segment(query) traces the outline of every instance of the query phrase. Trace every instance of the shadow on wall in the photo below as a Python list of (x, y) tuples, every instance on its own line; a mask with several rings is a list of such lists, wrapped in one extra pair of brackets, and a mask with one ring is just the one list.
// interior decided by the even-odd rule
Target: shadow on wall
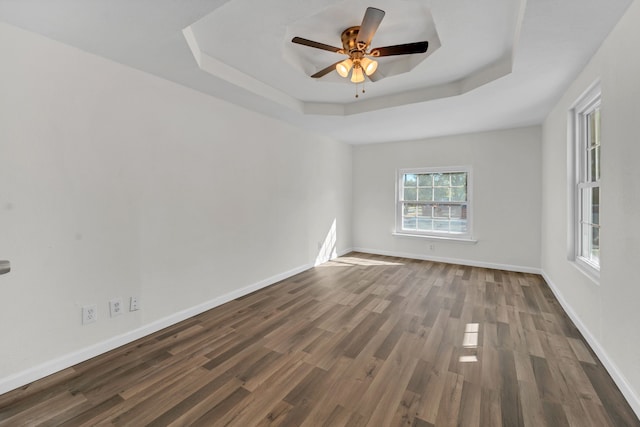
[(316, 266), (325, 262), (329, 260), (337, 257), (337, 251), (336, 247), (337, 241), (337, 236), (336, 219), (334, 218), (330, 228), (324, 240), (320, 246), (319, 244), (319, 251), (316, 258), (314, 266)]
[(403, 262), (393, 261), (386, 261), (375, 259), (362, 258), (357, 256), (348, 257), (344, 256), (337, 259), (337, 221), (335, 217), (332, 223), (323, 242), (318, 244), (318, 253), (315, 260), (314, 266), (319, 266), (320, 264), (324, 264), (323, 266), (331, 267), (366, 266), (378, 266), (403, 265)]

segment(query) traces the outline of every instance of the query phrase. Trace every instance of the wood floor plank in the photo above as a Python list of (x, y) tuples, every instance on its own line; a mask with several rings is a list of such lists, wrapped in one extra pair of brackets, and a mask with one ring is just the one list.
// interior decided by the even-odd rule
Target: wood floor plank
[(619, 390), (611, 378), (602, 367), (582, 361), (581, 365), (585, 373), (597, 394), (607, 414), (616, 426), (637, 426), (638, 421), (631, 410), (628, 404), (624, 401), (616, 398), (619, 394)]
[(86, 401), (85, 397), (81, 395), (74, 395), (66, 391), (38, 404), (31, 407), (29, 411), (22, 411), (4, 419), (2, 423), (8, 425), (18, 426), (23, 425), (36, 425), (44, 423), (50, 418), (54, 417), (61, 413), (65, 412), (68, 408), (80, 405)]
[(187, 425), (194, 422), (210, 410), (210, 408), (216, 405), (241, 386), (237, 383), (229, 380), (230, 375), (226, 373), (207, 383), (173, 406), (161, 413), (146, 425), (150, 427), (154, 425), (158, 427), (172, 425)]
[(528, 354), (516, 352), (514, 354), (514, 358), (516, 369), (516, 374), (518, 381), (523, 381), (528, 383), (536, 387), (536, 380), (532, 365), (531, 364), (531, 360)]
[[(536, 385), (526, 381), (518, 381), (518, 386), (519, 396), (522, 404), (523, 424), (528, 427), (547, 427), (547, 424), (543, 404), (538, 395)], [(555, 427), (554, 424), (548, 427)]]
[(245, 380), (251, 375), (246, 372), (256, 369), (255, 365), (263, 363), (271, 358), (272, 352), (265, 348), (261, 348), (248, 354), (243, 358), (237, 361), (235, 359), (233, 365), (221, 370), (220, 375), (207, 383), (173, 406), (169, 405), (166, 410), (149, 424), (159, 426), (168, 425), (178, 420), (178, 424), (182, 424), (187, 420), (193, 422), (207, 411), (207, 407), (217, 404), (224, 398), (239, 387), (244, 387)]
[(480, 385), (465, 381), (463, 385), (460, 403), (460, 410), (457, 425), (468, 427), (482, 427), (481, 423), (481, 404), (482, 390)]
[(436, 420), (436, 425), (446, 427), (456, 426), (458, 424), (458, 420), (461, 402), (464, 380), (462, 376), (451, 372), (446, 373), (445, 385), (442, 394), (438, 410), (438, 414)]
[(501, 393), (500, 397), (501, 403), (502, 425), (515, 427), (524, 425), (521, 396), (520, 395), (513, 353), (507, 350), (501, 349), (498, 351), (501, 370), (501, 385), (500, 389)]
[(46, 424), (54, 425), (60, 427), (69, 427), (82, 425), (91, 421), (96, 416), (112, 409), (122, 403), (124, 399), (120, 395), (115, 395), (104, 401), (98, 404), (93, 404), (85, 409), (65, 415), (64, 417), (53, 417), (48, 419)]
[(252, 293), (41, 380), (0, 396), (0, 426), (32, 425), (51, 426), (101, 426), (126, 425), (175, 426), (194, 425), (330, 427), (387, 426), (559, 427), (620, 426), (640, 427), (640, 421), (540, 276), (481, 268), (358, 253), (351, 253)]
[(224, 415), (239, 402), (251, 393), (242, 387), (239, 387), (223, 400), (217, 404), (199, 418), (192, 423), (191, 424), (192, 427), (208, 427), (214, 425), (220, 420), (220, 418)]
[(314, 367), (302, 361), (301, 357), (298, 359), (293, 359), (290, 364), (284, 364), (274, 371), (270, 371), (271, 375), (252, 392), (246, 396), (235, 406), (222, 416), (218, 422), (222, 425), (235, 425), (239, 426), (250, 425), (256, 421), (266, 418), (273, 409), (290, 391), (294, 387), (308, 375)]
[(51, 390), (68, 380), (77, 377), (78, 374), (74, 366), (63, 370), (53, 375), (50, 375), (40, 380), (18, 388), (9, 393), (0, 395), (0, 408), (5, 408), (3, 414), (8, 413), (8, 408), (11, 407), (15, 408), (16, 402), (28, 403), (30, 398), (33, 402), (46, 399), (41, 395), (51, 393)]
[(406, 390), (389, 424), (391, 426), (409, 426), (413, 424), (417, 407), (419, 404), (419, 395), (407, 390)]
[(502, 427), (501, 403), (500, 398), (500, 391), (498, 390), (483, 387), (481, 391), (480, 423), (481, 426), (489, 426)]
[(583, 341), (578, 339), (569, 337), (567, 339), (577, 358), (580, 362), (584, 362), (596, 365), (596, 362), (587, 348), (583, 342)]
[(535, 356), (530, 356), (532, 366), (538, 389), (539, 395), (541, 398), (547, 401), (561, 403), (563, 394), (560, 392), (560, 388), (554, 379), (546, 359)]
[(566, 416), (565, 411), (562, 405), (555, 402), (543, 401), (543, 408), (547, 425), (551, 427), (569, 427), (569, 423)]

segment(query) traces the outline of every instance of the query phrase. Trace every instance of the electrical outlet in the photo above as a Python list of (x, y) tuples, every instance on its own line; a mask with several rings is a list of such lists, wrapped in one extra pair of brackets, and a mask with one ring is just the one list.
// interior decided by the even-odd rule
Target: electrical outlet
[(123, 312), (123, 308), (122, 299), (119, 297), (113, 299), (109, 301), (110, 313), (110, 317), (115, 317), (122, 314)]
[(430, 243), (429, 245), (429, 249), (430, 251), (434, 251), (435, 249), (435, 245), (434, 243)]
[(140, 309), (140, 301), (139, 297), (133, 296), (131, 297), (130, 298), (130, 311), (136, 311)]
[(93, 304), (91, 305), (83, 306), (82, 309), (82, 324), (87, 324), (92, 323), (97, 321), (98, 314), (97, 309), (97, 305)]

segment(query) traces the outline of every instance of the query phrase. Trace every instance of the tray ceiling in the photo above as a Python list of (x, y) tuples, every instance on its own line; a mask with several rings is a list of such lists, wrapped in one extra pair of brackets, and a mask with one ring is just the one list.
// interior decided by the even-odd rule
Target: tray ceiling
[[(311, 131), (350, 143), (394, 141), (537, 124), (544, 119), (555, 102), (599, 46), (633, 0), (449, 0), (310, 1), (274, 0), (263, 2), (244, 0), (177, 1), (173, 0), (96, 0), (81, 2), (74, 0), (0, 0), (0, 20), (219, 98)], [(294, 35), (340, 47), (340, 34), (346, 27), (359, 24), (367, 6), (379, 7), (387, 12), (373, 40), (373, 47), (428, 39), (434, 48), (415, 58), (397, 58), (380, 64), (380, 69), (396, 70), (380, 81), (366, 83), (366, 93), (355, 100), (353, 84), (334, 75), (312, 80), (308, 75), (338, 60), (330, 53), (290, 43)]]

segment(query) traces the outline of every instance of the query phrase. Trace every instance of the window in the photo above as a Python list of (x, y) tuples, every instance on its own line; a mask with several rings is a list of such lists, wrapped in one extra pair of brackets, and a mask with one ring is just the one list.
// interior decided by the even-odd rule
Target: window
[(469, 185), (470, 179), (470, 169), (465, 167), (455, 168), (405, 169), (398, 172), (396, 227), (396, 232), (402, 234), (468, 238), (471, 234)]
[(575, 239), (574, 256), (578, 264), (589, 272), (597, 274), (600, 267), (600, 211), (601, 189), (600, 183), (601, 173), (600, 103), (600, 87), (596, 86), (587, 92), (576, 105), (573, 111), (575, 127), (575, 163), (576, 175), (574, 204), (574, 229)]

